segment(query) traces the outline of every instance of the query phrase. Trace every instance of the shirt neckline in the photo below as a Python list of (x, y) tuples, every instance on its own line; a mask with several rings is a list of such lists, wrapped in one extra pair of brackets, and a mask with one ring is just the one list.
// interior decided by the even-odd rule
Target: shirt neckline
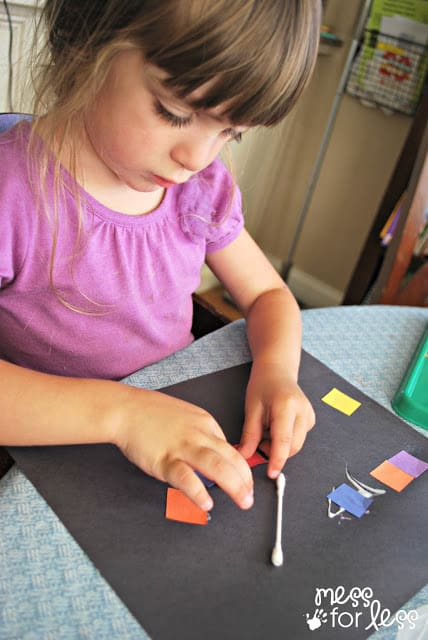
[[(77, 183), (78, 191), (83, 203), (86, 203), (86, 208), (89, 212), (106, 221), (112, 222), (118, 225), (126, 227), (134, 227), (147, 226), (164, 218), (169, 212), (171, 208), (171, 204), (175, 199), (177, 191), (182, 185), (177, 185), (167, 188), (161, 201), (155, 209), (149, 212), (138, 215), (130, 215), (113, 209), (102, 203), (85, 190), (83, 186)], [(75, 180), (64, 165), (60, 163), (60, 170), (69, 196), (75, 203), (74, 192)], [(48, 175), (53, 178), (54, 157), (52, 152), (49, 152), (48, 171)], [(31, 121), (21, 123), (27, 130), (27, 142), (31, 132)], [(38, 145), (46, 148), (44, 140), (35, 132)]]

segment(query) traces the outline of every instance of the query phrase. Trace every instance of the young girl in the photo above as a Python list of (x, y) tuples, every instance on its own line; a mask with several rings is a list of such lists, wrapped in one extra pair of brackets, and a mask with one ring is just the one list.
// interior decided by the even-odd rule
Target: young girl
[[(299, 451), (314, 420), (313, 409), (297, 383), (301, 342), (300, 311), (290, 291), (243, 228), (239, 190), (217, 157), (225, 145), (240, 138), (250, 127), (274, 125), (285, 116), (308, 82), (316, 58), (320, 16), (317, 0), (46, 0), (43, 22), (49, 35), (47, 63), (42, 64), (33, 121), (21, 123), (0, 137), (2, 164), (0, 168), (0, 340), (1, 400), (0, 445), (115, 443), (129, 459), (147, 473), (184, 491), (201, 509), (211, 510), (213, 502), (194, 469), (215, 481), (244, 510), (253, 504), (252, 475), (245, 460), (260, 444), (269, 455), (268, 476), (275, 479), (289, 456)], [(204, 260), (228, 290), (246, 318), (253, 363), (246, 398), (246, 418), (239, 452), (229, 445), (214, 418), (200, 408), (158, 392), (133, 388), (115, 381), (191, 343), (192, 299)]]

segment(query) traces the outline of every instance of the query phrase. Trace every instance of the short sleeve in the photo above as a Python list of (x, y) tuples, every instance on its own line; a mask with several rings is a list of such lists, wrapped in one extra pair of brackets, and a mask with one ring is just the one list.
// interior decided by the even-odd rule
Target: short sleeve
[(0, 288), (4, 287), (14, 280), (22, 265), (25, 258), (27, 242), (31, 234), (27, 212), (26, 194), (27, 190), (27, 174), (25, 149), (22, 148), (20, 138), (12, 131), (0, 135), (0, 152), (2, 156), (2, 162), (0, 168), (0, 224), (1, 228), (0, 241)]
[(218, 158), (217, 159), (205, 169), (193, 177), (186, 183), (182, 187), (178, 203), (178, 209), (179, 221), (182, 231), (196, 243), (205, 242), (206, 253), (212, 253), (225, 247), (229, 244), (238, 236), (244, 225), (241, 195), (238, 187), (234, 182), (230, 174)]

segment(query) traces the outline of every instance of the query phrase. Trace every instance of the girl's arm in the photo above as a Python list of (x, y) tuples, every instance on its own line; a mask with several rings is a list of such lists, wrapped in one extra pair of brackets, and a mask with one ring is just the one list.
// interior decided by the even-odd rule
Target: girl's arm
[(207, 263), (229, 292), (246, 317), (248, 338), (253, 358), (253, 364), (246, 397), (246, 417), (241, 442), (241, 453), (248, 458), (259, 445), (269, 456), (268, 475), (273, 478), (278, 475), (289, 455), (296, 453), (302, 447), (307, 432), (314, 425), (315, 419), (313, 409), (297, 383), (301, 349), (301, 320), (299, 308), (291, 292), (247, 232), (243, 230), (235, 241), (225, 248), (208, 256)]
[(212, 500), (203, 484), (193, 471), (195, 469), (212, 479), (242, 508), (251, 507), (253, 500), (252, 494), (253, 488), (252, 475), (244, 459), (226, 440), (219, 426), (210, 414), (196, 406), (155, 391), (143, 390), (112, 381), (55, 376), (29, 370), (0, 360), (0, 445), (38, 445), (111, 443), (119, 447), (132, 462), (151, 475), (182, 490), (202, 509), (209, 510), (213, 505)]

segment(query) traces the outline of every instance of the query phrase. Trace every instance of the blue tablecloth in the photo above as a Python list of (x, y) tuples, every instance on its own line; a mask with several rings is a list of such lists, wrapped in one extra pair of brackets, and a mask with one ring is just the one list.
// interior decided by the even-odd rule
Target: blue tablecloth
[[(143, 640), (147, 636), (32, 485), (17, 468), (13, 467), (0, 482), (0, 640), (113, 640)], [(417, 343), (428, 322), (428, 309), (382, 306), (362, 306), (307, 310), (303, 312), (304, 334), (302, 347), (388, 409)], [(124, 382), (148, 388), (159, 388), (193, 377), (249, 361), (250, 357), (243, 321), (238, 321), (200, 339), (182, 351), (127, 378)], [(421, 622), (428, 608), (428, 585), (403, 608), (418, 608)], [(400, 640), (404, 637), (395, 625), (373, 634), (373, 640)], [(428, 617), (426, 621), (426, 635), (414, 635), (415, 639), (428, 638)], [(426, 431), (419, 429), (424, 436)]]

